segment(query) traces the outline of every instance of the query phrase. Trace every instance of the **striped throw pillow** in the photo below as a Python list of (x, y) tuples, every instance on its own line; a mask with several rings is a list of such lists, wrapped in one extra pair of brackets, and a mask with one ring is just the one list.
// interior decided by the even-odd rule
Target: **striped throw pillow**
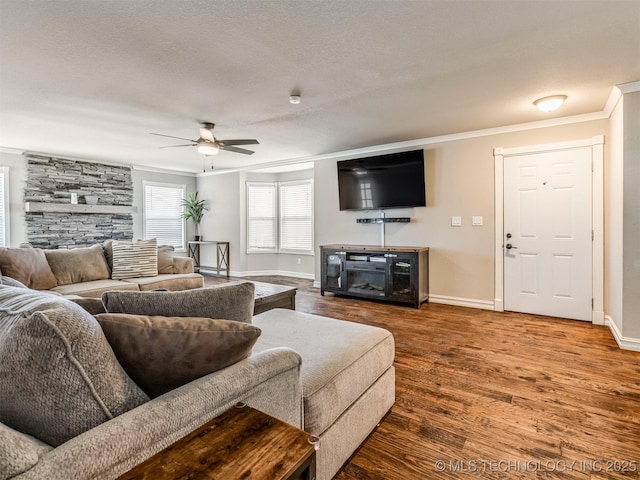
[(120, 280), (130, 278), (149, 277), (158, 275), (158, 265), (157, 240), (155, 239), (143, 240), (133, 243), (114, 241), (112, 242), (113, 258), (113, 266), (111, 278), (115, 280)]

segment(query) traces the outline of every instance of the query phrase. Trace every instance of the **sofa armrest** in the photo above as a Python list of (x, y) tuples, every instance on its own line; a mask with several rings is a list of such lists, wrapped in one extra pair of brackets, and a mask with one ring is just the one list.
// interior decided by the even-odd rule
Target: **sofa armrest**
[(61, 478), (109, 480), (116, 478), (153, 455), (240, 402), (244, 402), (277, 418), (300, 428), (302, 424), (302, 388), (300, 380), (301, 357), (291, 349), (280, 347), (258, 353), (225, 369), (203, 377), (154, 399), (74, 438), (43, 455), (38, 463), (31, 469), (15, 478), (22, 480), (36, 480), (46, 478)]
[(183, 257), (173, 256), (173, 273), (176, 274), (194, 273), (195, 269), (194, 268), (194, 263), (192, 258), (188, 257)]

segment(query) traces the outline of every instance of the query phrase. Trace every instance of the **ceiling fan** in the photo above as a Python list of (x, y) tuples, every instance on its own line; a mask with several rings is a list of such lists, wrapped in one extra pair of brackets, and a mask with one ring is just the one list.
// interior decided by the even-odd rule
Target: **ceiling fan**
[(150, 133), (153, 135), (189, 141), (189, 144), (173, 145), (159, 148), (167, 148), (191, 146), (197, 146), (198, 152), (208, 156), (217, 154), (221, 150), (249, 155), (253, 154), (253, 151), (237, 147), (237, 145), (251, 145), (260, 144), (256, 139), (217, 140), (213, 134), (215, 124), (204, 121), (199, 129), (200, 135), (197, 140), (193, 140), (186, 138), (172, 136), (155, 133)]

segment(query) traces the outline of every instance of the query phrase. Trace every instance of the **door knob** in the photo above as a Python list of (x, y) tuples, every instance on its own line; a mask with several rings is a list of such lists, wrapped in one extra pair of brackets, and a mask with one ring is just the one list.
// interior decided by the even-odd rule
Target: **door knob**
[(505, 246), (506, 249), (509, 250), (513, 249), (517, 249), (519, 247), (515, 247), (511, 245), (513, 244), (507, 243)]

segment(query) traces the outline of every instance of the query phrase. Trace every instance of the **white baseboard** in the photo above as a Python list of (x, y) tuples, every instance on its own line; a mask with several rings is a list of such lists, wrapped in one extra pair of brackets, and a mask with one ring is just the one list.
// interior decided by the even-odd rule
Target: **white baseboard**
[(495, 308), (493, 301), (486, 301), (474, 299), (470, 299), (457, 297), (453, 297), (441, 295), (437, 295), (429, 294), (429, 302), (436, 303), (459, 306), (482, 309), (489, 310), (494, 310)]
[(604, 320), (604, 324), (609, 327), (610, 330), (619, 347), (622, 349), (627, 350), (636, 351), (640, 352), (640, 338), (624, 337), (620, 331), (617, 325), (609, 315), (605, 315)]
[(278, 270), (266, 270), (262, 271), (243, 271), (245, 272), (232, 271), (230, 272), (231, 276), (243, 277), (262, 276), (285, 276), (304, 279), (313, 280), (315, 279), (315, 275), (301, 272), (286, 271)]

